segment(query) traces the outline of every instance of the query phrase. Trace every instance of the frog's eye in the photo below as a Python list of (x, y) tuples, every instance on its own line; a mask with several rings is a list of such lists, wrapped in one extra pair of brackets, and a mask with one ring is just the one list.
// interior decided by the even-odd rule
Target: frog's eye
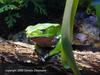
[(39, 30), (43, 32), (41, 33), (45, 33), (46, 30), (44, 29)]

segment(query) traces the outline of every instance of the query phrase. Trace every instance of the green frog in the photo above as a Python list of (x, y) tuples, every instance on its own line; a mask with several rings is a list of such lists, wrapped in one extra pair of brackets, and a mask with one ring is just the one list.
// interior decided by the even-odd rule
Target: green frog
[(60, 30), (61, 27), (60, 24), (48, 23), (40, 23), (38, 24), (37, 24), (33, 26), (28, 26), (25, 31), (26, 31), (26, 34), (27, 36), (33, 44), (35, 44), (39, 45), (39, 47), (45, 48), (48, 47), (46, 48), (52, 47), (56, 44), (58, 39), (59, 39), (59, 35), (62, 34), (60, 32), (61, 28)]

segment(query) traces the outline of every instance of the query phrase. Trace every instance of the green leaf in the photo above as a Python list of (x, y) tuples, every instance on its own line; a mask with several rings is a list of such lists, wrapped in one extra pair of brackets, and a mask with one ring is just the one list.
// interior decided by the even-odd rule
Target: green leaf
[(17, 20), (15, 19), (20, 17), (19, 13), (14, 13), (16, 14), (11, 14), (6, 17), (4, 18), (6, 19), (4, 19), (9, 28), (15, 25), (16, 21)]
[(0, 3), (5, 4), (11, 3), (13, 0), (0, 0)]
[(0, 13), (7, 12), (5, 11), (17, 9), (17, 7), (16, 6), (12, 4), (13, 5), (8, 4), (6, 5), (5, 5), (1, 7), (0, 8)]
[(100, 4), (97, 4), (95, 8), (96, 9), (96, 13), (98, 20), (98, 26), (100, 29)]
[(76, 65), (73, 54), (72, 49), (73, 51), (72, 47), (71, 43), (72, 44), (73, 31), (74, 19), (76, 12), (79, 0), (67, 0), (66, 3), (64, 14), (62, 23), (61, 36), (62, 34), (61, 40), (62, 38), (62, 47), (63, 49), (61, 51), (62, 63), (64, 66), (65, 68), (68, 62), (68, 64), (69, 64), (74, 73), (74, 75), (80, 75), (80, 73)]
[(0, 0), (0, 3), (4, 3), (4, 0)]
[(45, 5), (43, 4), (43, 0), (31, 0), (31, 1), (35, 7), (34, 6), (34, 11), (37, 13), (44, 14), (42, 15), (47, 15), (46, 8), (45, 10)]
[(9, 16), (5, 17), (5, 20), (9, 28), (13, 26), (14, 24), (15, 23), (16, 23), (15, 17), (14, 19), (12, 15)]

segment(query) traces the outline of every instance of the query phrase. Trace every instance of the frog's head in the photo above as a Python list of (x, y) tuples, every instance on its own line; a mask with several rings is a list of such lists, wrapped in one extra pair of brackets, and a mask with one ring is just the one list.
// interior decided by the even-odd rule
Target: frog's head
[[(31, 38), (31, 42), (34, 42), (43, 47), (48, 47), (52, 46), (56, 43), (58, 38), (55, 38), (56, 36), (60, 35), (60, 25), (59, 24), (45, 23), (40, 23), (42, 24), (37, 24), (33, 26), (28, 26), (26, 29), (26, 34), (28, 38)], [(56, 39), (56, 41), (54, 40)]]
[(60, 25), (59, 24), (47, 23), (39, 23), (41, 24), (37, 24), (33, 26), (29, 26), (25, 29), (27, 37), (31, 38), (32, 37), (50, 37), (57, 36), (60, 32)]

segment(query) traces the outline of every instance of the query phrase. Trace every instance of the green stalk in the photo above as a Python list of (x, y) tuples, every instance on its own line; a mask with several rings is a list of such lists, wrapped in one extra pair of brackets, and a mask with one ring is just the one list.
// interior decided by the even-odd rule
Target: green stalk
[(96, 8), (96, 13), (98, 20), (98, 26), (100, 30), (100, 4), (98, 4), (94, 7)]
[(77, 8), (79, 0), (67, 0), (66, 3), (64, 14), (62, 24), (61, 35), (62, 35), (61, 39), (62, 45), (63, 50), (62, 48), (61, 53), (62, 63), (66, 69), (67, 61), (74, 73), (74, 75), (80, 75), (80, 73), (76, 65), (73, 54), (72, 49), (73, 51), (72, 47), (72, 43), (73, 31), (74, 21), (74, 17), (76, 13)]

